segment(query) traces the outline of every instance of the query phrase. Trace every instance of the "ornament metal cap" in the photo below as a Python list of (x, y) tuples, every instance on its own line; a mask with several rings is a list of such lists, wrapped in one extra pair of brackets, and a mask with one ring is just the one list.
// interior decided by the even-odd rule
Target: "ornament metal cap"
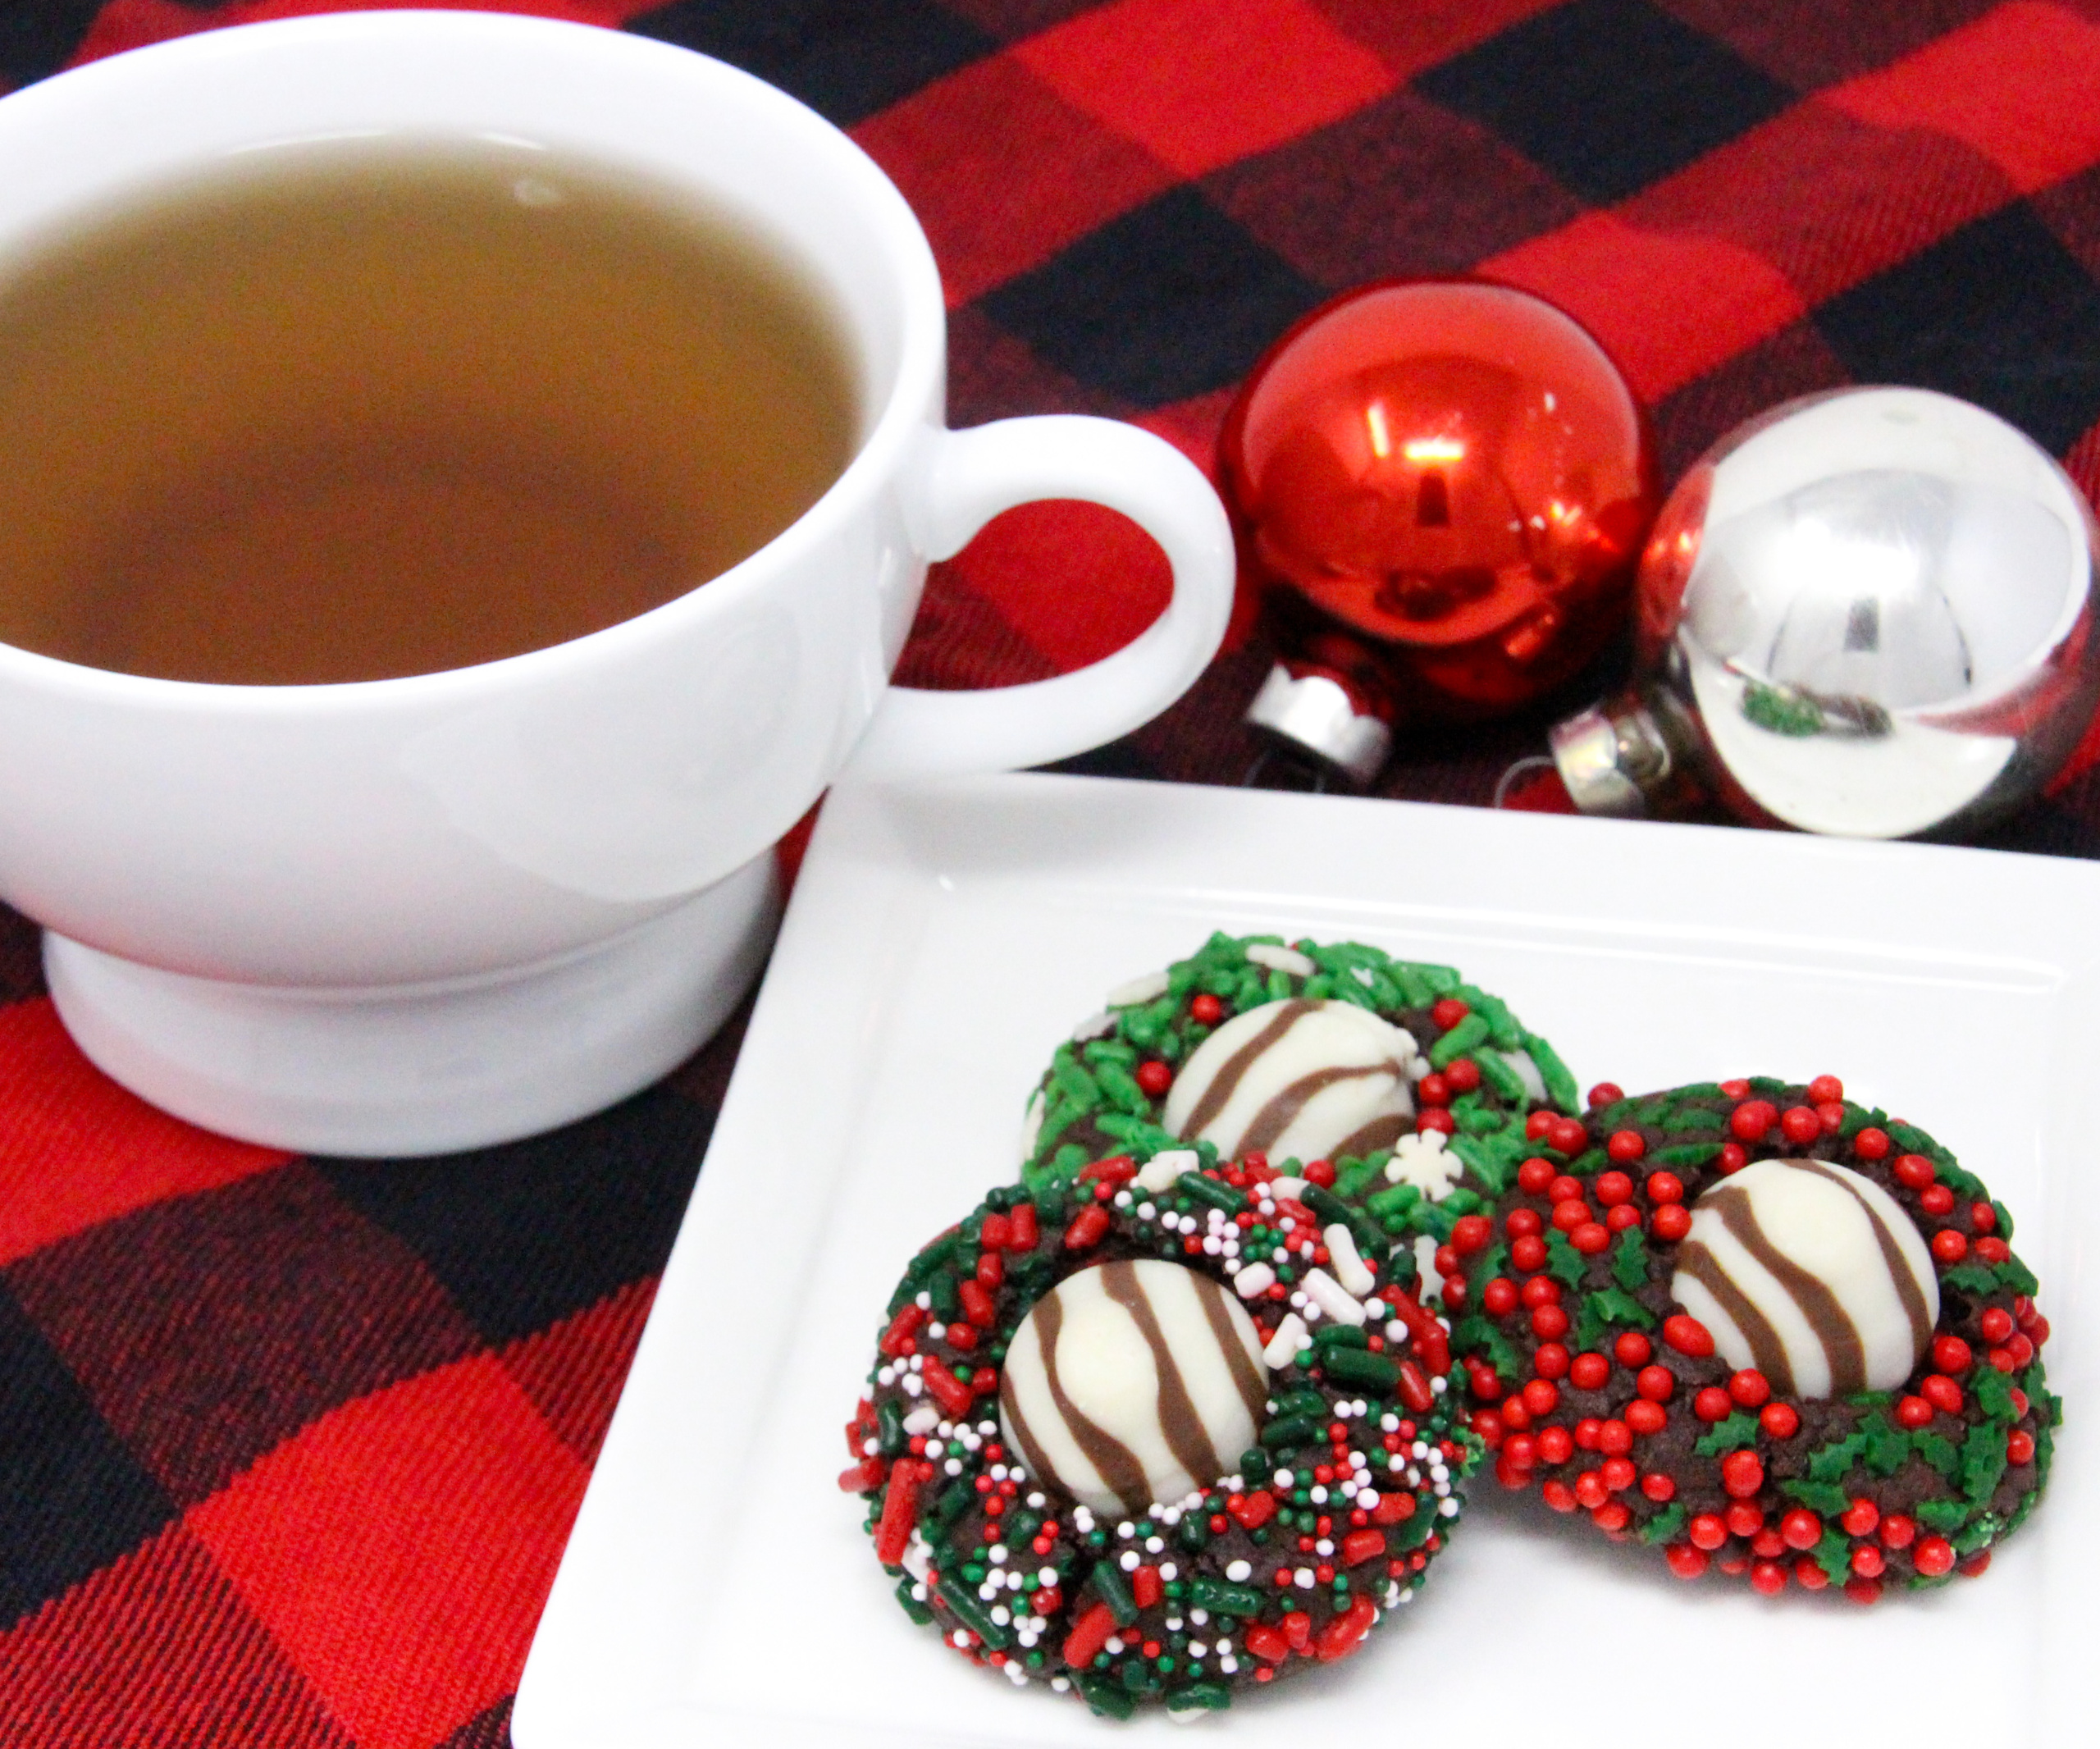
[(1547, 733), (1554, 764), (1576, 807), (1584, 814), (1628, 819), (1680, 818), (1694, 811), (1705, 796), (1696, 774), (1696, 747), (1687, 725), (1672, 725), (1668, 701), (1629, 688), (1589, 706), (1553, 726)]
[(1333, 768), (1360, 789), (1373, 783), (1390, 756), (1394, 738), (1390, 727), (1376, 715), (1361, 709), (1348, 689), (1331, 675), (1316, 671), (1294, 675), (1287, 664), (1275, 664), (1247, 710), (1244, 719), (1252, 726), (1327, 767)]

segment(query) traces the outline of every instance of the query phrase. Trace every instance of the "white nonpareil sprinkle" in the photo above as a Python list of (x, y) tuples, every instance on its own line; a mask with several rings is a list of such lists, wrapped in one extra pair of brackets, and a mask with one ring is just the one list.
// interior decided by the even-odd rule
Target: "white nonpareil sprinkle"
[(1200, 1169), (1200, 1156), (1193, 1149), (1166, 1149), (1154, 1155), (1139, 1172), (1134, 1182), (1144, 1191), (1157, 1193), (1171, 1186), (1184, 1173)]
[(1302, 1199), (1308, 1180), (1299, 1176), (1280, 1176), (1267, 1182), (1265, 1189), (1272, 1198), (1287, 1197), (1294, 1200)]
[(1446, 1498), (1441, 1501), (1438, 1509), (1442, 1515), (1448, 1518), (1454, 1518), (1459, 1515), (1460, 1509), (1460, 1503), (1456, 1498)]
[(1126, 1550), (1118, 1557), (1118, 1564), (1124, 1572), (1134, 1572), (1141, 1564), (1140, 1557), (1135, 1550)]
[(1243, 1559), (1230, 1562), (1226, 1570), (1226, 1577), (1230, 1582), (1236, 1583), (1244, 1582), (1250, 1577), (1253, 1570), (1250, 1563)]
[(1316, 1584), (1317, 1578), (1313, 1569), (1309, 1568), (1299, 1568), (1294, 1575), (1294, 1582), (1299, 1588), (1310, 1590)]
[(917, 1397), (924, 1388), (922, 1378), (915, 1372), (904, 1374), (900, 1381), (901, 1387), (908, 1396)]
[(1317, 970), (1315, 962), (1295, 949), (1276, 944), (1258, 943), (1249, 945), (1244, 951), (1246, 958), (1251, 962), (1299, 978), (1311, 978)]
[(1366, 1321), (1367, 1315), (1363, 1304), (1325, 1271), (1317, 1267), (1309, 1271), (1304, 1278), (1304, 1290), (1310, 1299), (1326, 1314), (1342, 1323), (1360, 1327)]
[[(1376, 1275), (1363, 1263), (1349, 1228), (1338, 1222), (1325, 1228), (1322, 1235), (1332, 1260), (1336, 1280), (1352, 1295), (1359, 1297), (1368, 1294), (1376, 1285)], [(1377, 1316), (1371, 1312), (1366, 1306), (1367, 1315)]]
[[(1295, 1313), (1287, 1314), (1278, 1327), (1275, 1336), (1262, 1352), (1264, 1361), (1272, 1368), (1281, 1368), (1299, 1353), (1302, 1341), (1309, 1343), (1309, 1335), (1302, 1319)], [(1244, 1280), (1247, 1272), (1243, 1271), (1240, 1279)], [(907, 1387), (916, 1381), (907, 1381)]]
[(1277, 1488), (1287, 1491), (1295, 1487), (1296, 1477), (1294, 1472), (1286, 1468), (1280, 1468), (1274, 1473), (1272, 1481)]

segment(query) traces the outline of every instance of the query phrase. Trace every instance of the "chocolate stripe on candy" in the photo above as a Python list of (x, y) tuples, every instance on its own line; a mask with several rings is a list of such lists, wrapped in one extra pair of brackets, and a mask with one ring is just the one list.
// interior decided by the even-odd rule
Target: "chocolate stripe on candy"
[(1069, 1277), (1035, 1304), (1009, 1345), (1001, 1385), (1001, 1411), (1011, 1443), (1039, 1482), (1063, 1491), (1099, 1511), (1136, 1517), (1216, 1481), (1258, 1432), (1268, 1386), (1253, 1322), (1223, 1285), (1170, 1261), (1142, 1259), (1097, 1265)]
[(1167, 1096), (1162, 1121), (1184, 1140), (1208, 1139), (1230, 1159), (1255, 1151), (1303, 1161), (1363, 1153), (1392, 1143), (1411, 1126), (1414, 1110), (1409, 1070), (1418, 1053), (1408, 1033), (1352, 1002), (1294, 998), (1258, 1006), (1227, 1022), (1190, 1053)]
[(1710, 1328), (1719, 1352), (1733, 1367), (1755, 1366), (1783, 1394), (1817, 1399), (1894, 1387), (1907, 1377), (1929, 1340), (1938, 1312), (1937, 1276), (1923, 1239), (1897, 1204), (1879, 1186), (1856, 1172), (1823, 1162), (1767, 1159), (1751, 1165), (1705, 1193), (1693, 1207), (1691, 1230), (1679, 1249), (1672, 1295)]

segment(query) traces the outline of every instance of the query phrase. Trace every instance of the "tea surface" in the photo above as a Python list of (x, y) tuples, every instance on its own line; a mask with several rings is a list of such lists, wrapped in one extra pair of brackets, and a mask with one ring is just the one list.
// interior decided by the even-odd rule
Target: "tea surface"
[(524, 652), (605, 628), (674, 598), (748, 555), (799, 517), (840, 474), (857, 441), (852, 366), (830, 314), (795, 267), (742, 223), (575, 157), (482, 143), (419, 141), (290, 147), (156, 191), (0, 263), (0, 641), (98, 668), (185, 680), (276, 684), (362, 680), (441, 670)]

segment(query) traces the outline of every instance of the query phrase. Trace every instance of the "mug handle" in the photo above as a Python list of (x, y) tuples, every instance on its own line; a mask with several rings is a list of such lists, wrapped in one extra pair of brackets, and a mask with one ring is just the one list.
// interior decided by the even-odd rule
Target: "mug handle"
[(1221, 504), (1203, 473), (1167, 441), (1128, 423), (1083, 415), (1046, 415), (1008, 419), (963, 431), (938, 432), (922, 479), (923, 544), (930, 559), (951, 558), (994, 515), (1028, 501), (1066, 497), (1098, 504), (1130, 516), (1163, 549), (1172, 570), (1172, 597), (1165, 612), (1133, 642), (1101, 660), (1056, 678), (999, 688), (949, 692), (891, 687), (841, 774), (868, 780), (981, 774), (1039, 765), (1094, 748), (1149, 720), (1186, 691), (1220, 646), (1230, 612), (1235, 574), (1232, 534)]

